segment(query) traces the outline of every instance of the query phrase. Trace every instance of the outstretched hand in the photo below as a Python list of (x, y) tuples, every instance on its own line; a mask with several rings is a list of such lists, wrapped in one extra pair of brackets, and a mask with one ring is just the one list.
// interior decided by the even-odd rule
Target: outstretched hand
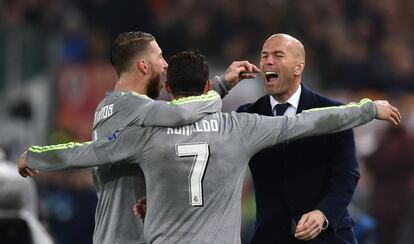
[(394, 107), (386, 100), (377, 100), (373, 102), (376, 107), (377, 110), (376, 119), (382, 120), (386, 120), (396, 125), (400, 124), (401, 120), (401, 115), (398, 109)]
[(227, 69), (225, 73), (224, 74), (224, 78), (229, 84), (232, 89), (237, 83), (243, 79), (247, 79), (256, 78), (256, 74), (254, 73), (258, 73), (261, 71), (260, 70), (257, 66), (253, 64), (248, 61), (234, 61)]
[(146, 198), (145, 196), (141, 198), (137, 201), (138, 202), (134, 204), (133, 209), (134, 214), (136, 218), (140, 218), (143, 219), (145, 218), (147, 206)]
[(33, 168), (33, 169), (28, 167), (27, 165), (26, 154), (26, 150), (25, 152), (21, 154), (20, 159), (19, 157), (18, 170), (19, 174), (23, 177), (28, 177), (26, 176), (32, 177), (38, 174), (39, 171), (38, 170)]

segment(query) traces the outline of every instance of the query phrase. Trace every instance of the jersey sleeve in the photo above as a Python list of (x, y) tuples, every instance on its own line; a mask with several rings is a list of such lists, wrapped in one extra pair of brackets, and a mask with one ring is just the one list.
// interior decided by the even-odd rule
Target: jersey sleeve
[(27, 151), (26, 156), (27, 164), (30, 168), (34, 168), (38, 169), (42, 171), (55, 171), (63, 169), (68, 169), (88, 167), (94, 163), (99, 161), (99, 157), (96, 154), (92, 142), (79, 143), (75, 142), (71, 142), (63, 144), (42, 146), (31, 146)]
[(224, 98), (229, 92), (231, 88), (228, 82), (224, 79), (224, 75), (220, 75), (222, 76), (215, 76), (212, 82), (213, 85), (213, 89), (219, 94), (221, 98)]
[(145, 116), (141, 125), (148, 126), (169, 126), (171, 127), (188, 124), (195, 122), (202, 118), (207, 114), (220, 111), (222, 107), (222, 102), (218, 93), (214, 91), (211, 91), (206, 94), (198, 96), (193, 96), (175, 100), (170, 103), (167, 103), (163, 101), (155, 101), (145, 104), (141, 111)]
[(142, 127), (135, 126), (131, 126), (116, 132), (109, 137), (100, 139), (92, 142), (79, 143), (73, 142), (63, 144), (44, 146), (33, 146), (29, 148), (26, 155), (27, 165), (31, 168), (35, 168), (42, 171), (55, 171), (67, 169), (86, 168), (114, 163), (119, 163), (134, 164), (139, 162), (146, 142), (140, 134)]
[(269, 117), (243, 113), (238, 114), (239, 125), (243, 143), (244, 143), (247, 151), (252, 155), (263, 149), (285, 141), (293, 140), (306, 137), (338, 132), (362, 125), (374, 119), (376, 114), (376, 108), (372, 101), (368, 99), (364, 99), (357, 103), (351, 103), (347, 105), (321, 108), (302, 111), (302, 113), (291, 116), (285, 116)]

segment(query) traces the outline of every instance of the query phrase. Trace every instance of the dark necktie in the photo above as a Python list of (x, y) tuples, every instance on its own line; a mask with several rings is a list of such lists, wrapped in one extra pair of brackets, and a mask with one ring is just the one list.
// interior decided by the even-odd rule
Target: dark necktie
[(287, 109), (290, 105), (289, 103), (284, 103), (282, 104), (278, 104), (274, 106), (274, 110), (276, 110), (274, 114), (277, 116), (283, 116)]
[[(274, 112), (275, 116), (283, 116), (287, 109), (290, 105), (289, 103), (285, 103), (281, 104), (278, 104), (274, 106), (274, 110), (277, 110), (275, 111)], [(294, 219), (292, 218), (291, 220), (290, 233), (293, 237), (296, 231), (296, 223)], [(287, 145), (286, 143), (282, 146), (286, 146)], [(284, 150), (286, 150), (286, 147), (284, 147)]]

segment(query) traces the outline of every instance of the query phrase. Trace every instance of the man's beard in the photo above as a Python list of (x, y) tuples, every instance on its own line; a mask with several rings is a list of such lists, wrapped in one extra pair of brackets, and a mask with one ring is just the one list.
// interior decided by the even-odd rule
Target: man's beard
[(160, 92), (160, 85), (161, 75), (159, 74), (155, 74), (154, 76), (150, 78), (147, 91), (147, 96), (153, 99), (155, 99), (159, 96)]

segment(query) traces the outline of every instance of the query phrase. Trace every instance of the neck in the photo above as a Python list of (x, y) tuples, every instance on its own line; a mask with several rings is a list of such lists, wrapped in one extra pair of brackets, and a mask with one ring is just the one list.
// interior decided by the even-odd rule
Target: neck
[(114, 91), (125, 91), (123, 92), (133, 91), (142, 94), (147, 94), (147, 88), (144, 81), (144, 77), (135, 76), (131, 74), (127, 73), (125, 73), (120, 76), (115, 86)]
[(199, 96), (203, 94), (204, 93), (194, 92), (184, 92), (186, 93), (182, 93), (175, 95), (171, 93), (170, 94), (171, 99), (173, 100), (187, 97), (192, 96)]
[(281, 94), (273, 94), (272, 97), (277, 101), (280, 103), (284, 103), (288, 101), (286, 100), (290, 100), (288, 99), (293, 96), (293, 95), (298, 89), (300, 85), (300, 80), (298, 83), (286, 92)]

